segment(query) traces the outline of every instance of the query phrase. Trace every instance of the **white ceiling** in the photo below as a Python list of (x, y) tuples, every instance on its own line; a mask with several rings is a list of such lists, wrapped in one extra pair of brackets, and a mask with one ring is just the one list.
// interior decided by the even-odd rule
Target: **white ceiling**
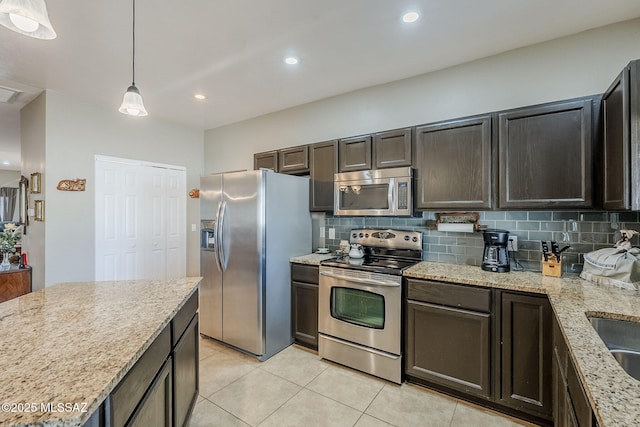
[[(318, 0), (136, 0), (136, 81), (150, 116), (202, 129), (209, 129), (369, 86), (380, 84), (429, 72), (501, 52), (624, 20), (640, 17), (640, 0)], [(131, 1), (46, 0), (50, 18), (59, 38), (51, 41), (36, 40), (0, 27), (0, 85), (22, 89), (26, 93), (10, 107), (18, 110), (43, 88), (68, 93), (97, 105), (117, 109), (131, 80)], [(402, 24), (400, 15), (409, 10), (418, 10), (422, 17), (414, 24)], [(15, 122), (5, 107), (0, 107), (0, 129)], [(301, 63), (294, 67), (283, 64), (283, 56), (296, 54)], [(4, 132), (0, 131), (0, 158), (8, 144)], [(201, 102), (192, 98), (193, 93), (205, 93), (209, 98)]]

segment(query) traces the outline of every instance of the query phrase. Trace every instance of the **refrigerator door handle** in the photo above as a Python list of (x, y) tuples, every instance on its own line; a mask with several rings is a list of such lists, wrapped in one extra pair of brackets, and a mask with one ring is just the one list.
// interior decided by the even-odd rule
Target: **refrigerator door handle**
[(214, 256), (216, 263), (217, 268), (219, 272), (222, 272), (222, 266), (220, 260), (220, 255), (219, 255), (221, 247), (221, 242), (220, 233), (221, 229), (220, 225), (221, 221), (220, 220), (221, 216), (220, 213), (222, 206), (222, 202), (219, 202), (216, 217), (215, 237), (214, 235), (215, 242), (215, 249)]
[(217, 251), (219, 258), (219, 262), (223, 271), (226, 271), (227, 262), (227, 258), (224, 249), (224, 237), (223, 232), (224, 228), (224, 224), (226, 216), (226, 208), (227, 204), (224, 200), (221, 204), (218, 222), (219, 224), (219, 243)]

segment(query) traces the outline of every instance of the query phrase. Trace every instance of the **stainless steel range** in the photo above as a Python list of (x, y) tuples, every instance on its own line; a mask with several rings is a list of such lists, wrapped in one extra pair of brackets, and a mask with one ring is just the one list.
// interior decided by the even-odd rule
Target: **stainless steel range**
[(363, 245), (364, 258), (340, 257), (321, 262), (319, 288), (319, 356), (397, 383), (402, 381), (401, 323), (402, 319), (402, 271), (422, 260), (422, 232), (385, 229), (356, 229), (351, 231), (350, 243)]

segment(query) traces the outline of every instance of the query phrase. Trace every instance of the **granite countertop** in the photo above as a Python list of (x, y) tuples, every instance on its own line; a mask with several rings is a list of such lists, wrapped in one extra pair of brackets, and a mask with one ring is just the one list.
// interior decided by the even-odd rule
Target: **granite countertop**
[(328, 254), (324, 254), (314, 253), (290, 258), (290, 262), (293, 263), (312, 265), (320, 265), (321, 261), (336, 257), (335, 252), (329, 252)]
[[(115, 387), (198, 287), (201, 278), (190, 277), (164, 281), (143, 280), (130, 281), (65, 283), (49, 287), (0, 304), (0, 367), (0, 404), (0, 426), (80, 426), (88, 419)], [(54, 411), (42, 411), (41, 405), (52, 404)]]
[(404, 275), (408, 277), (445, 281), (544, 294), (548, 296), (568, 345), (572, 358), (576, 363), (577, 370), (600, 426), (607, 427), (636, 426), (640, 425), (640, 382), (627, 374), (614, 359), (588, 320), (586, 316), (599, 316), (640, 322), (640, 291), (622, 289), (610, 286), (599, 285), (583, 280), (576, 276), (561, 278), (548, 277), (532, 272), (493, 273), (484, 271), (475, 266), (422, 262), (405, 271)]

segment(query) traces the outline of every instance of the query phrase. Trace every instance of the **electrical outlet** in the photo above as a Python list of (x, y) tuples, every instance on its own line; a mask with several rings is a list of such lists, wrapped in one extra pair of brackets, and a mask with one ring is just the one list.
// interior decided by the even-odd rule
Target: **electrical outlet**
[(330, 228), (329, 231), (329, 239), (335, 239), (335, 228)]
[(508, 250), (511, 251), (517, 251), (518, 249), (518, 239), (516, 235), (510, 235), (509, 237)]

